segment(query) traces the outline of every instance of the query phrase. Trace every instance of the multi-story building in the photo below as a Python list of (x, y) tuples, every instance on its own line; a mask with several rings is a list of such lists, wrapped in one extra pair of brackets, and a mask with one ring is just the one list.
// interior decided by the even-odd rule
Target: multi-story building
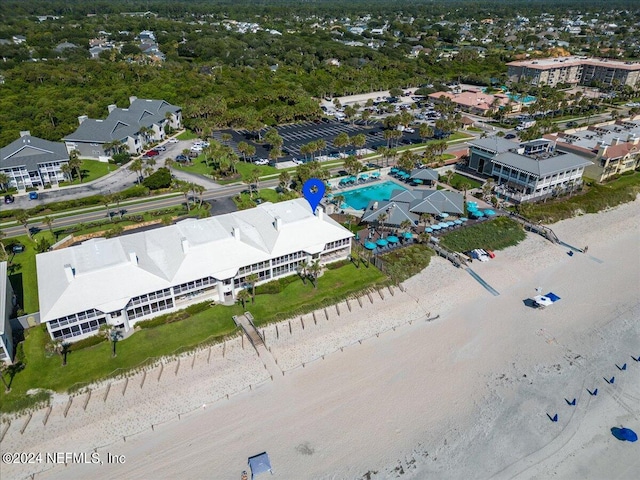
[(186, 220), (175, 225), (110, 239), (92, 239), (77, 246), (40, 254), (36, 258), (41, 321), (45, 323), (52, 338), (74, 341), (96, 333), (101, 325), (108, 324), (129, 330), (138, 322), (185, 307), (195, 302), (210, 301), (223, 304), (235, 303), (237, 292), (248, 286), (247, 276), (255, 274), (259, 283), (294, 274), (301, 263), (318, 261), (321, 265), (347, 258), (350, 254), (352, 233), (319, 210), (313, 214), (306, 200), (298, 199), (275, 204), (266, 203), (252, 209), (199, 220)]
[(115, 151), (114, 142), (118, 142), (122, 145), (127, 147), (128, 152), (135, 155), (142, 153), (146, 144), (153, 141), (162, 141), (166, 135), (166, 126), (176, 129), (181, 128), (182, 121), (181, 108), (170, 104), (163, 100), (139, 99), (132, 95), (129, 108), (123, 109), (113, 105), (108, 106), (109, 114), (105, 120), (90, 119), (85, 115), (78, 117), (79, 125), (77, 130), (63, 139), (69, 152), (77, 150), (82, 158), (92, 158), (107, 161), (109, 156)]
[(7, 276), (7, 262), (0, 262), (0, 363), (4, 363), (8, 364), (12, 363), (13, 355), (13, 340), (12, 329), (10, 323), (10, 319), (15, 307), (15, 296), (11, 285)]
[(573, 56), (575, 57), (549, 58), (509, 62), (508, 67), (508, 76), (511, 82), (523, 81), (535, 85), (542, 85), (555, 86), (559, 84), (575, 84), (587, 85), (594, 81), (608, 85), (626, 85), (634, 87), (640, 86), (640, 62), (628, 62), (613, 60)]
[(29, 131), (20, 132), (20, 138), (0, 150), (0, 171), (9, 177), (9, 186), (21, 190), (48, 185), (56, 185), (65, 179), (62, 170), (62, 166), (68, 164), (69, 156), (64, 143), (50, 141), (31, 136)]
[(600, 182), (625, 172), (640, 168), (640, 121), (618, 120), (583, 128), (554, 134), (545, 135), (546, 138), (555, 142), (558, 150), (575, 154), (594, 162), (584, 170), (586, 176)]
[[(555, 142), (544, 139), (535, 140), (518, 144), (510, 142), (512, 148), (504, 148), (508, 145), (501, 144), (492, 149), (483, 144), (489, 139), (481, 139), (470, 142), (470, 168), (483, 173), (488, 173), (496, 182), (495, 192), (502, 197), (518, 203), (536, 201), (552, 195), (572, 190), (581, 185), (585, 168), (593, 163), (575, 154), (556, 151)], [(477, 160), (471, 164), (471, 158)]]

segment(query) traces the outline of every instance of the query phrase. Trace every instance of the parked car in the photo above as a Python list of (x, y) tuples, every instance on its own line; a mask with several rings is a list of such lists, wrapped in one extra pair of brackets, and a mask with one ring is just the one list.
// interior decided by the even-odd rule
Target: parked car
[(415, 133), (415, 130), (412, 128), (408, 127), (404, 129), (404, 132), (409, 133)]
[(575, 121), (571, 121), (566, 124), (566, 126), (569, 128), (573, 128), (578, 126), (578, 123)]
[(175, 157), (175, 161), (180, 162), (188, 162), (189, 160), (189, 159), (186, 155), (180, 154)]
[(506, 134), (504, 138), (507, 139), (512, 139), (516, 138), (516, 135), (512, 133), (508, 133), (510, 134)]
[(29, 192), (29, 200), (37, 200), (39, 197), (38, 192), (32, 191), (33, 192)]
[(254, 162), (255, 165), (267, 165), (269, 164), (269, 160), (264, 158), (258, 158), (260, 159), (256, 159)]
[(9, 194), (8, 194), (4, 196), (4, 203), (6, 204), (10, 204), (14, 202), (15, 200), (13, 196)]
[(177, 143), (180, 141), (176, 138), (171, 138), (168, 140), (168, 144), (169, 143), (175, 144), (173, 143)]
[(146, 152), (143, 156), (147, 158), (149, 158), (154, 157), (159, 155), (159, 151), (154, 149), (155, 150), (150, 150)]
[(159, 152), (166, 151), (166, 147), (164, 146), (158, 146), (154, 149), (157, 150)]
[(11, 250), (14, 254), (24, 252), (25, 248), (23, 244), (18, 243), (12, 245)]

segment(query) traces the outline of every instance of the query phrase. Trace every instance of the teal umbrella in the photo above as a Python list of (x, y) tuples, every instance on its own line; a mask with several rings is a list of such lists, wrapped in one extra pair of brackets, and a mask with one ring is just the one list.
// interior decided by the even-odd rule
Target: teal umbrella
[(369, 250), (373, 250), (377, 248), (377, 246), (375, 243), (371, 242), (366, 242), (364, 245), (365, 248)]
[(432, 233), (434, 230), (431, 228), (425, 228), (425, 232), (430, 233)]
[(378, 239), (376, 243), (377, 243), (378, 246), (386, 246), (389, 242), (385, 239), (382, 238)]
[(404, 232), (403, 236), (405, 239), (409, 239), (413, 238), (413, 234), (410, 232)]
[(390, 169), (391, 174), (392, 173), (395, 173), (399, 171), (398, 168), (393, 167), (393, 168)]
[(399, 241), (398, 237), (393, 235), (386, 237), (386, 240), (391, 243), (398, 243)]
[(423, 184), (423, 180), (419, 179), (413, 179), (413, 182), (417, 184)]

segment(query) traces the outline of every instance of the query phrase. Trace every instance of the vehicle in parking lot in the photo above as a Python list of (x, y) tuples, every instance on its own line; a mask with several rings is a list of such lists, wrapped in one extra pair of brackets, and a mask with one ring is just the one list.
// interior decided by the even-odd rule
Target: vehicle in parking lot
[(300, 165), (304, 163), (302, 160), (296, 158), (292, 158), (292, 162), (297, 165)]
[(404, 132), (409, 133), (415, 133), (415, 130), (412, 128), (408, 127), (404, 129)]
[(14, 202), (15, 200), (13, 196), (9, 194), (8, 194), (4, 196), (4, 203), (6, 204), (10, 204)]
[(162, 151), (166, 151), (166, 147), (164, 146), (158, 146), (154, 149), (160, 152)]
[(267, 165), (269, 164), (269, 160), (264, 158), (258, 158), (260, 159), (256, 159), (254, 162), (255, 165)]
[(176, 138), (170, 138), (168, 141), (168, 143), (177, 143), (180, 141)]
[(566, 124), (566, 126), (569, 128), (573, 128), (578, 126), (578, 123), (574, 121), (571, 121)]
[(150, 150), (146, 152), (143, 156), (147, 158), (153, 157), (159, 155), (159, 151), (154, 149), (155, 150)]
[(29, 200), (37, 200), (39, 197), (38, 192), (32, 191), (33, 192), (29, 192)]
[(507, 139), (512, 139), (516, 138), (516, 135), (512, 133), (508, 133), (510, 134), (506, 134), (504, 138)]
[(180, 154), (175, 157), (175, 161), (180, 162), (188, 162), (189, 160), (189, 159), (186, 155)]
[(17, 243), (12, 245), (11, 250), (14, 254), (16, 253), (20, 253), (24, 252), (25, 248), (24, 245), (20, 244), (21, 243)]

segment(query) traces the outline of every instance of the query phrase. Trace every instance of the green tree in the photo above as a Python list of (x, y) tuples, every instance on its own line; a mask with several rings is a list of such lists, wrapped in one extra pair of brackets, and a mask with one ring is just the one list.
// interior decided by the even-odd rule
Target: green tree
[(19, 223), (24, 227), (29, 239), (33, 240), (29, 226), (29, 215), (24, 209), (20, 209), (14, 212), (14, 217), (18, 223)]
[(49, 216), (45, 216), (42, 220), (42, 223), (46, 225), (47, 225), (48, 228), (52, 236), (54, 236), (53, 229), (52, 231), (52, 226), (55, 220), (54, 218)]
[(312, 262), (308, 269), (309, 273), (311, 276), (312, 282), (315, 290), (316, 287), (317, 289), (317, 281), (318, 277), (322, 270), (319, 260), (314, 260), (316, 261)]
[(357, 158), (353, 156), (350, 156), (345, 159), (343, 166), (345, 170), (350, 175), (356, 175), (362, 170), (363, 166)]
[(119, 340), (123, 339), (123, 335), (120, 329), (113, 327), (109, 330), (109, 332), (108, 337), (112, 344), (112, 358), (115, 358), (117, 355), (117, 351), (116, 347)]
[(70, 168), (76, 172), (79, 180), (82, 182), (81, 168), (82, 162), (79, 158), (79, 150), (72, 150), (69, 154), (69, 160), (68, 164)]
[(286, 171), (282, 171), (278, 177), (279, 183), (280, 188), (285, 191), (289, 189), (289, 186), (291, 182), (291, 178), (290, 174)]
[(244, 289), (242, 289), (237, 293), (236, 298), (237, 301), (241, 302), (243, 310), (245, 309), (245, 305), (248, 300), (249, 302), (250, 295), (248, 291)]
[(339, 152), (343, 152), (346, 147), (350, 144), (350, 140), (349, 135), (345, 132), (341, 132), (335, 137), (333, 141), (333, 145), (341, 151)]
[(252, 303), (255, 303), (255, 291), (256, 285), (259, 280), (259, 276), (257, 274), (253, 273), (245, 277), (246, 282), (251, 285), (252, 292), (251, 293), (251, 297)]
[[(366, 143), (366, 137), (365, 135), (361, 133), (362, 134), (355, 135), (351, 140), (352, 145), (358, 150), (362, 149)], [(361, 156), (361, 152), (359, 152), (359, 157)]]

